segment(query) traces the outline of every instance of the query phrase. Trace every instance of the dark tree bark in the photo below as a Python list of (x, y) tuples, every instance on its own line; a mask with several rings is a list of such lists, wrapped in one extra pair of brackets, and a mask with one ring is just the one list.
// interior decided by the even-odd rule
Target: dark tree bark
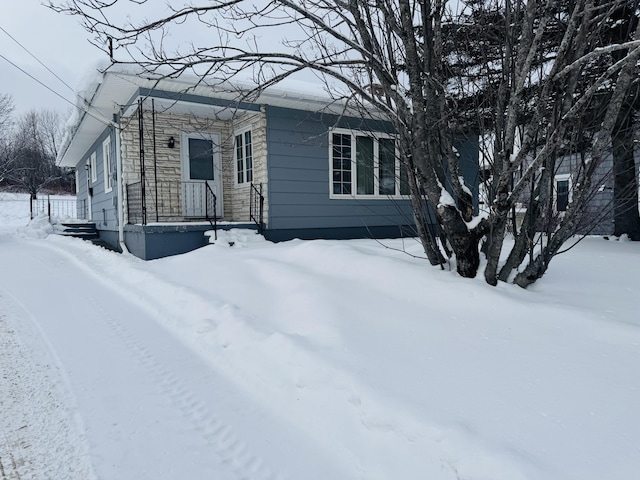
[(640, 216), (638, 208), (638, 171), (634, 158), (634, 137), (633, 102), (625, 102), (621, 110), (612, 134), (612, 144), (614, 183), (614, 236), (620, 236), (626, 233), (632, 241), (640, 241)]
[[(639, 70), (636, 65), (635, 72), (635, 78), (629, 90), (629, 94), (622, 103), (611, 135), (613, 163), (614, 187), (614, 235), (618, 236), (626, 234), (633, 240), (640, 241), (640, 217), (638, 209), (638, 171), (634, 159), (634, 116), (640, 105), (640, 83), (637, 78)], [(633, 32), (638, 30), (638, 23), (640, 12), (640, 5), (637, 0), (625, 0), (612, 16), (613, 26), (606, 32), (612, 42), (622, 43), (634, 37)], [(625, 51), (613, 52), (612, 57), (614, 61), (620, 61), (629, 52)]]

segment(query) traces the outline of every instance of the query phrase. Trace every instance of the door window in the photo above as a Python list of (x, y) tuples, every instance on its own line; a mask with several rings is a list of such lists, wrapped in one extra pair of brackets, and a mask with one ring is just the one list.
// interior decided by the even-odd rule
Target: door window
[(196, 138), (189, 138), (189, 165), (190, 179), (195, 180), (214, 180), (213, 144), (212, 140)]

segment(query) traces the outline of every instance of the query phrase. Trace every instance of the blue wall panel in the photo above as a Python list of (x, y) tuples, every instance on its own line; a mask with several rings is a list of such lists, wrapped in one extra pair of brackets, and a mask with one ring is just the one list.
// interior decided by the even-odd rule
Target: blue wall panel
[[(117, 194), (117, 189), (115, 179), (111, 192), (105, 192), (105, 181), (103, 151), (103, 142), (109, 137), (111, 145), (111, 154), (112, 172), (115, 172), (116, 164), (115, 132), (110, 128), (106, 128), (103, 132), (90, 148), (78, 162), (76, 168), (79, 175), (79, 190), (77, 197), (79, 203), (86, 202), (87, 205), (91, 204), (92, 217), (92, 221), (96, 223), (97, 230), (108, 230), (113, 231), (117, 230), (117, 212), (114, 200)], [(95, 183), (88, 179), (89, 173), (85, 166), (90, 162), (91, 154), (96, 153), (96, 170), (97, 178)], [(91, 188), (92, 194), (91, 200), (89, 203), (88, 188)]]
[[(269, 106), (267, 110), (268, 172), (269, 178), (268, 198), (270, 235), (275, 238), (285, 235), (285, 230), (292, 236), (304, 238), (314, 238), (305, 234), (313, 231), (322, 238), (349, 238), (402, 232), (399, 227), (413, 224), (410, 202), (405, 199), (330, 199), (329, 153), (329, 129), (340, 128), (378, 132), (392, 132), (391, 124), (379, 121), (351, 118), (293, 110)], [(456, 145), (463, 159), (461, 172), (477, 195), (478, 163), (477, 138), (460, 139)]]

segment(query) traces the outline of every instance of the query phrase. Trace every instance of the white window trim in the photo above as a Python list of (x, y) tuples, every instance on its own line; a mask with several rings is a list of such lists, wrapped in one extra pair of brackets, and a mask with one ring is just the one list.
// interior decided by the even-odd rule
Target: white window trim
[(90, 157), (90, 166), (91, 182), (92, 184), (97, 182), (97, 156), (96, 152), (93, 152)]
[(563, 181), (568, 181), (568, 200), (567, 209), (569, 204), (571, 204), (572, 200), (572, 181), (571, 174), (558, 174), (554, 176), (553, 191), (553, 208), (555, 212), (562, 214), (566, 211), (557, 211), (557, 186), (558, 182)]
[[(376, 173), (379, 172), (379, 139), (392, 139), (397, 140), (397, 136), (387, 133), (349, 129), (339, 128), (329, 129), (329, 193), (330, 199), (369, 199), (373, 200), (406, 199), (410, 196), (401, 194), (400, 175), (401, 165), (397, 153), (397, 145), (396, 148), (396, 158), (394, 167), (395, 183), (395, 195), (379, 194), (379, 175)], [(351, 136), (351, 194), (337, 194), (333, 192), (333, 134), (347, 134)], [(372, 138), (374, 141), (373, 145), (374, 149), (374, 194), (357, 194), (356, 146), (356, 136), (363, 136)]]
[[(250, 125), (234, 131), (233, 136), (233, 154), (234, 176), (234, 182), (235, 186), (245, 186), (250, 185), (255, 177), (255, 139), (253, 125)], [(238, 182), (238, 172), (236, 140), (237, 136), (242, 135), (244, 141), (244, 136), (246, 132), (251, 132), (252, 148), (252, 180), (247, 182), (246, 175), (247, 171), (246, 164), (246, 151), (244, 152), (243, 163), (244, 168), (243, 171), (243, 182)], [(247, 148), (246, 147), (243, 143), (243, 148)]]
[(180, 156), (181, 182), (191, 182), (189, 172), (189, 139), (199, 139), (211, 141), (214, 149), (213, 156), (214, 180), (205, 181), (210, 184), (217, 198), (217, 215), (221, 217), (224, 213), (224, 188), (225, 183), (223, 177), (223, 147), (221, 141), (222, 134), (219, 132), (183, 131), (180, 135)]
[[(111, 142), (109, 137), (103, 143), (103, 160), (104, 182), (104, 189), (105, 193), (111, 192), (113, 188), (112, 169), (112, 165)], [(107, 162), (107, 158), (110, 160)]]

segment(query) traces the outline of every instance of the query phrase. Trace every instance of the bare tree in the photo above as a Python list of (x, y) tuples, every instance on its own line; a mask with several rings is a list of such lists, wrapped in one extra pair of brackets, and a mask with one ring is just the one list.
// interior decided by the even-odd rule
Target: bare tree
[(11, 167), (11, 157), (9, 149), (10, 141), (10, 129), (12, 118), (12, 114), (14, 109), (12, 97), (6, 94), (0, 95), (0, 182), (1, 184), (4, 180)]
[(11, 170), (7, 175), (7, 180), (14, 186), (29, 193), (34, 198), (44, 188), (60, 180), (64, 173), (55, 164), (56, 155), (61, 133), (59, 117), (56, 113), (45, 110), (41, 112), (31, 111), (25, 114), (18, 120), (9, 151), (10, 160), (12, 164)]
[[(487, 263), (483, 276), (489, 284), (511, 279), (524, 288), (544, 275), (551, 260), (576, 231), (593, 189), (592, 180), (607, 151), (618, 114), (630, 88), (640, 54), (640, 36), (637, 30), (625, 42), (601, 46), (602, 27), (625, 0), (596, 1), (514, 0), (451, 2), (452, 10), (446, 0), (273, 0), (256, 5), (239, 0), (216, 0), (174, 9), (169, 15), (138, 23), (119, 24), (112, 20), (111, 11), (116, 4), (145, 5), (147, 0), (132, 1), (70, 0), (50, 7), (58, 11), (79, 16), (88, 30), (96, 35), (96, 45), (107, 51), (115, 63), (138, 65), (151, 73), (172, 76), (195, 71), (204, 83), (213, 84), (252, 72), (258, 91), (308, 69), (325, 82), (328, 92), (351, 107), (382, 112), (395, 129), (399, 154), (407, 169), (416, 226), (430, 263), (439, 265), (452, 248), (458, 273), (465, 277), (475, 277), (480, 264), (479, 243), (484, 238)], [(460, 158), (453, 144), (457, 135), (470, 127), (468, 99), (490, 98), (490, 102), (474, 103), (477, 130), (492, 132), (486, 187), (489, 209), (481, 218), (475, 217), (472, 194), (460, 173)], [(586, 111), (602, 110), (587, 156), (580, 157), (575, 167), (572, 197), (562, 214), (554, 211), (554, 176), (561, 158), (578, 151), (570, 146), (580, 135), (580, 122)], [(509, 216), (527, 191), (529, 202), (524, 215), (531, 229), (518, 237), (505, 263), (500, 263)], [(491, 51), (479, 49), (480, 56), (466, 62), (470, 51), (449, 47), (452, 32), (468, 24), (476, 27), (472, 32), (494, 46)], [(171, 46), (166, 33), (195, 22), (204, 24), (210, 33), (206, 45)], [(616, 51), (622, 56), (599, 75), (587, 75), (590, 65)], [(425, 199), (438, 220), (441, 242), (428, 233), (423, 206)], [(265, 40), (286, 31), (279, 45), (270, 46)], [(493, 89), (492, 97), (477, 94)], [(536, 236), (542, 240), (533, 248), (532, 239)]]
[(58, 153), (63, 134), (63, 124), (59, 112), (55, 110), (45, 110), (38, 111), (38, 123), (44, 150), (55, 158), (57, 158)]

